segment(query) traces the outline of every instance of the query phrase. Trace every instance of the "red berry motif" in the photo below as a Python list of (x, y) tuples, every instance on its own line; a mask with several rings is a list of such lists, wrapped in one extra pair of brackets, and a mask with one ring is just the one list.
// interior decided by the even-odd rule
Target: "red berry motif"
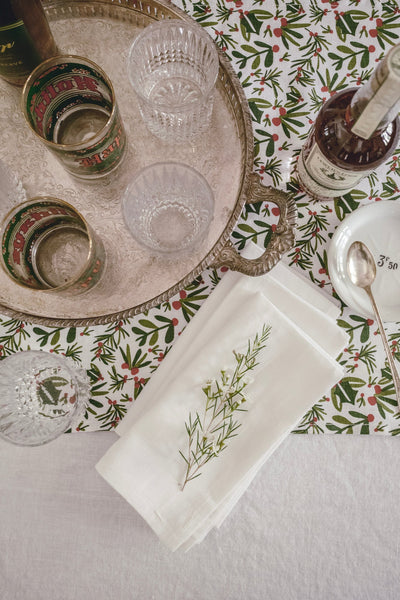
[[(201, 17), (221, 52), (225, 52), (247, 87), (258, 140), (255, 171), (266, 186), (275, 185), (299, 196), (297, 239), (284, 259), (293, 273), (312, 281), (312, 285), (339, 306), (341, 295), (334, 290), (334, 273), (329, 273), (326, 255), (335, 225), (363, 198), (373, 204), (400, 195), (400, 148), (381, 167), (377, 181), (364, 178), (356, 187), (351, 200), (316, 203), (309, 198), (300, 180), (302, 156), (306, 161), (316, 135), (306, 138), (323, 104), (335, 101), (344, 87), (362, 87), (371, 77), (372, 71), (388, 52), (396, 36), (400, 15), (400, 2), (377, 2), (371, 11), (364, 10), (367, 2), (324, 0), (309, 3), (293, 2), (269, 2), (265, 0), (221, 0), (221, 2), (187, 2), (191, 13)], [(130, 319), (117, 318), (98, 333), (89, 325), (62, 332), (50, 333), (18, 320), (0, 323), (0, 360), (26, 343), (41, 344), (52, 355), (70, 355), (77, 361), (83, 354), (95, 395), (81, 426), (77, 430), (112, 429), (141, 391), (180, 335), (185, 336), (185, 327), (230, 268), (218, 265), (189, 282), (179, 284), (173, 297)], [(315, 432), (320, 430), (389, 433), (397, 429), (393, 384), (387, 372), (382, 344), (373, 311), (368, 318), (345, 306), (336, 326), (349, 336), (340, 359), (346, 378), (332, 388), (331, 397), (323, 396), (326, 413), (322, 419), (313, 412), (297, 425), (300, 430)], [(253, 239), (261, 247), (272, 236), (272, 246), (279, 245), (284, 211), (267, 196), (245, 211), (234, 230), (232, 242), (239, 252)], [(391, 324), (389, 348), (396, 359), (400, 359), (400, 329)], [(78, 400), (71, 391), (64, 398), (65, 406), (72, 408)], [(400, 271), (390, 273), (388, 264), (381, 264), (379, 274), (394, 278)], [(242, 177), (239, 171), (232, 180), (233, 188)], [(387, 248), (388, 260), (400, 262)]]

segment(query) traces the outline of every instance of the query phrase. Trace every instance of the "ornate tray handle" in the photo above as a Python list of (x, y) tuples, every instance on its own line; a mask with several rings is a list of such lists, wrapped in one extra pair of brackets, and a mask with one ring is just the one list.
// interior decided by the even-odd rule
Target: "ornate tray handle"
[(219, 254), (217, 259), (212, 266), (216, 267), (225, 266), (234, 271), (237, 271), (250, 276), (259, 276), (265, 274), (273, 268), (285, 253), (293, 247), (295, 242), (295, 230), (297, 219), (297, 207), (294, 199), (288, 194), (282, 191), (272, 187), (267, 187), (262, 185), (259, 177), (256, 173), (251, 173), (251, 184), (249, 190), (249, 197), (246, 201), (246, 204), (261, 202), (271, 202), (277, 205), (280, 210), (280, 217), (276, 229), (272, 234), (270, 242), (262, 255), (255, 259), (248, 259), (241, 256), (229, 240)]

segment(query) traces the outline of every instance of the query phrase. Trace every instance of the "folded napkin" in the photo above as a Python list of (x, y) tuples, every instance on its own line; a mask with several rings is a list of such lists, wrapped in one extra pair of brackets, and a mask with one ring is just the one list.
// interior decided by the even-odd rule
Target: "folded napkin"
[[(264, 463), (308, 409), (324, 395), (344, 374), (335, 359), (346, 343), (346, 336), (335, 323), (340, 311), (313, 286), (280, 263), (267, 275), (253, 279), (234, 272), (227, 273), (184, 331), (144, 389), (130, 411), (116, 430), (122, 436), (98, 463), (95, 468), (144, 518), (163, 542), (172, 550), (189, 548), (203, 539), (212, 528), (221, 524)], [(246, 374), (245, 401), (231, 414), (237, 428), (233, 437), (228, 438), (222, 451), (218, 446), (218, 435), (207, 437), (207, 444), (214, 441), (216, 454), (198, 471), (202, 474), (184, 484), (188, 455), (189, 430), (197, 418), (204, 427), (205, 391), (211, 380), (221, 382), (221, 370), (232, 375), (238, 359), (234, 352), (246, 354), (258, 335), (262, 335), (263, 326), (270, 328), (268, 336), (257, 355), (257, 365)], [(204, 432), (198, 427), (200, 443)]]

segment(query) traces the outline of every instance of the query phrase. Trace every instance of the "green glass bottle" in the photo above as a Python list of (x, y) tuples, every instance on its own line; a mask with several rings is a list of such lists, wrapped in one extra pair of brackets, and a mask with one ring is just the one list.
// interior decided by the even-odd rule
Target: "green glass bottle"
[(22, 86), (31, 71), (44, 60), (57, 54), (57, 48), (42, 5), (41, 0), (0, 0), (0, 76), (11, 84)]

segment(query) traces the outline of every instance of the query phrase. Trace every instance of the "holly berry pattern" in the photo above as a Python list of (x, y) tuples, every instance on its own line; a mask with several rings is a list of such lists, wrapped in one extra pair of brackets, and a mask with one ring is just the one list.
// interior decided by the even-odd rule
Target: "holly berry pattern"
[[(328, 203), (315, 203), (298, 188), (295, 167), (299, 152), (320, 108), (328, 98), (344, 88), (362, 85), (390, 47), (400, 41), (400, 5), (397, 1), (348, 0), (344, 2), (325, 0), (304, 2), (276, 0), (174, 0), (176, 4), (201, 24), (230, 61), (244, 89), (253, 121), (254, 145), (254, 171), (258, 173), (264, 184), (278, 187), (295, 195), (298, 208), (298, 226), (295, 246), (283, 259), (294, 271), (307, 278), (343, 309), (338, 324), (348, 333), (348, 344), (338, 359), (345, 369), (344, 378), (306, 413), (294, 429), (294, 433), (400, 434), (400, 416), (397, 411), (393, 383), (375, 321), (356, 314), (342, 303), (331, 284), (327, 266), (327, 250), (334, 231), (343, 219), (361, 205), (383, 200), (397, 201), (400, 197), (400, 148), (388, 162), (361, 182), (351, 193)], [(85, 415), (78, 427), (79, 431), (110, 430), (116, 427), (129, 409), (134, 410), (134, 402), (183, 330), (223, 276), (226, 269), (208, 269), (192, 283), (169, 300), (144, 314), (108, 325), (82, 328), (48, 328), (0, 316), (0, 356), (4, 357), (17, 351), (36, 348), (68, 356), (87, 369), (91, 382), (91, 398)], [(267, 246), (278, 221), (279, 209), (270, 203), (247, 204), (230, 238), (240, 251), (252, 240), (262, 247)], [(400, 362), (400, 323), (389, 323), (386, 328), (393, 355)]]

